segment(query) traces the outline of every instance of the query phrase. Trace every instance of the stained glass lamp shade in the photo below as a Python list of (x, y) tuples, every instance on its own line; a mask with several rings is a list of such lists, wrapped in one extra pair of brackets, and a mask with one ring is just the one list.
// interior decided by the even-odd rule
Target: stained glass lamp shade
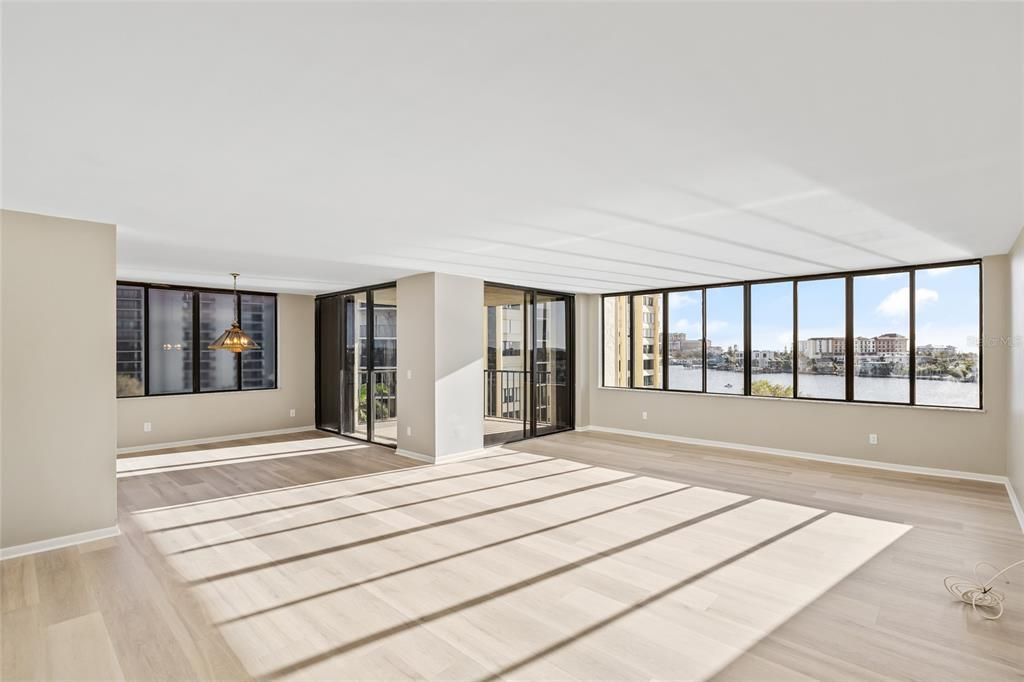
[[(211, 350), (226, 350), (232, 352), (239, 353), (244, 351), (260, 349), (260, 346), (249, 336), (242, 330), (239, 323), (236, 319), (227, 330), (223, 333), (212, 343), (207, 347)], [(237, 296), (237, 281), (238, 273), (230, 273), (234, 279), (233, 290)]]

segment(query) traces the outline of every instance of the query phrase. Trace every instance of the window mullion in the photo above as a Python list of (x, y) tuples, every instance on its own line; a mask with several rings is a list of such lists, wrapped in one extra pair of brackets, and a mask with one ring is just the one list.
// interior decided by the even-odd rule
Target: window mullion
[(143, 395), (147, 396), (150, 395), (150, 354), (149, 339), (150, 335), (149, 326), (149, 301), (150, 287), (146, 284), (143, 289), (143, 337), (142, 341), (143, 359), (144, 387)]
[(743, 288), (744, 300), (743, 304), (744, 326), (744, 390), (743, 395), (747, 396), (751, 395), (752, 361), (751, 304), (751, 287), (750, 283), (744, 283)]
[(626, 302), (627, 324), (629, 332), (628, 337), (628, 361), (627, 382), (630, 388), (635, 388), (635, 356), (636, 336), (634, 306), (634, 296), (627, 296)]
[(916, 312), (916, 271), (912, 268), (909, 272), (909, 294), (910, 298), (909, 305), (909, 364), (908, 368), (909, 378), (909, 404), (912, 405), (916, 404)]
[(846, 401), (854, 401), (854, 364), (855, 360), (854, 345), (854, 299), (853, 276), (846, 276), (846, 304), (845, 317), (846, 321), (845, 340), (845, 361)]
[(669, 369), (668, 356), (668, 351), (669, 329), (668, 324), (669, 320), (668, 313), (668, 292), (664, 291), (661, 295), (662, 297), (661, 314), (662, 334), (660, 354), (662, 366), (662, 381), (661, 390), (668, 390)]
[(192, 367), (193, 393), (200, 393), (200, 339), (199, 335), (200, 327), (200, 295), (198, 291), (194, 290), (192, 292), (192, 343), (191, 357)]
[(791, 349), (792, 377), (792, 398), (797, 398), (799, 394), (798, 380), (799, 356), (798, 350), (799, 340), (798, 293), (798, 283), (794, 280), (791, 284), (792, 290), (792, 345)]
[[(240, 391), (243, 389), (242, 382), (242, 367), (243, 353), (235, 353), (236, 371), (236, 390)], [(236, 292), (235, 295), (235, 319), (240, 325), (242, 321), (241, 308), (241, 297), (242, 295)]]
[(707, 390), (707, 329), (707, 287), (701, 289), (701, 336), (702, 370), (702, 377), (701, 392), (706, 394)]

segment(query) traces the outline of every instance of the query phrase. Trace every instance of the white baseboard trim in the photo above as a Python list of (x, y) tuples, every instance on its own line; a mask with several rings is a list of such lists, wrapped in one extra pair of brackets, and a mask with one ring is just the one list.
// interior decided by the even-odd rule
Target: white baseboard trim
[(671, 441), (693, 445), (739, 450), (764, 454), (877, 469), (904, 473), (1005, 484), (1009, 480), (1004, 476), (892, 463), (774, 448), (731, 442), (709, 440), (599, 426), (580, 427), (580, 431), (594, 431)]
[(400, 456), (426, 463), (431, 464), (435, 463), (433, 456), (399, 448), (396, 448), (394, 453)]
[(120, 447), (116, 449), (116, 454), (126, 454), (166, 448), (205, 444), (257, 437), (277, 435), (316, 430), (314, 425), (291, 427), (283, 429), (215, 436), (197, 439), (167, 442), (128, 447)]
[(493, 446), (488, 448), (479, 448), (437, 457), (417, 452), (396, 448), (395, 453), (400, 456), (406, 457), (418, 461), (433, 464), (447, 463), (469, 459), (483, 455), (494, 450), (500, 446)]
[(577, 431), (592, 431), (669, 441), (687, 444), (745, 451), (771, 455), (860, 467), (903, 473), (996, 483), (1004, 485), (1019, 524), (1024, 532), (1024, 510), (1008, 478), (1004, 476), (892, 463), (758, 446), (732, 442), (718, 441), (592, 425), (576, 427)]
[(1021, 500), (1016, 494), (1011, 482), (1007, 478), (1006, 485), (1008, 494), (1017, 519), (1021, 527), (1022, 531), (1024, 531), (1024, 507), (1022, 507)]
[(120, 535), (119, 527), (115, 526), (84, 532), (0, 549), (0, 560), (33, 554), (52, 550)]

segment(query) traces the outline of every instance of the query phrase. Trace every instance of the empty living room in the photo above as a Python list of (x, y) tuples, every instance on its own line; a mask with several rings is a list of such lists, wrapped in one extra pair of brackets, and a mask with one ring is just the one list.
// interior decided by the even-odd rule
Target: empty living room
[(1024, 2), (671, 2), (2, 0), (0, 25), (0, 680), (677, 681), (1024, 681)]

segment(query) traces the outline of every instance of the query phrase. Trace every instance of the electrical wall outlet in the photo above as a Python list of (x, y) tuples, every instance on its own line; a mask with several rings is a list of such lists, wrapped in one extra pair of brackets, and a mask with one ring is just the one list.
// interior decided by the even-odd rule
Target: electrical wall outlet
[(406, 426), (406, 434), (407, 436), (411, 436), (412, 435), (412, 431), (411, 427)]
[(408, 369), (406, 375), (407, 375), (407, 379), (411, 380), (413, 377), (413, 373), (411, 369)]
[(144, 432), (151, 432), (152, 430), (152, 423), (150, 422), (144, 422), (143, 424), (143, 428)]
[(648, 418), (648, 413), (645, 411), (643, 411), (642, 414), (642, 420), (647, 420)]
[(293, 419), (296, 415), (296, 411), (293, 407), (291, 410), (290, 408), (290, 417), (293, 417)]
[(868, 435), (868, 441), (870, 445), (877, 445), (878, 443), (878, 435), (873, 433)]

